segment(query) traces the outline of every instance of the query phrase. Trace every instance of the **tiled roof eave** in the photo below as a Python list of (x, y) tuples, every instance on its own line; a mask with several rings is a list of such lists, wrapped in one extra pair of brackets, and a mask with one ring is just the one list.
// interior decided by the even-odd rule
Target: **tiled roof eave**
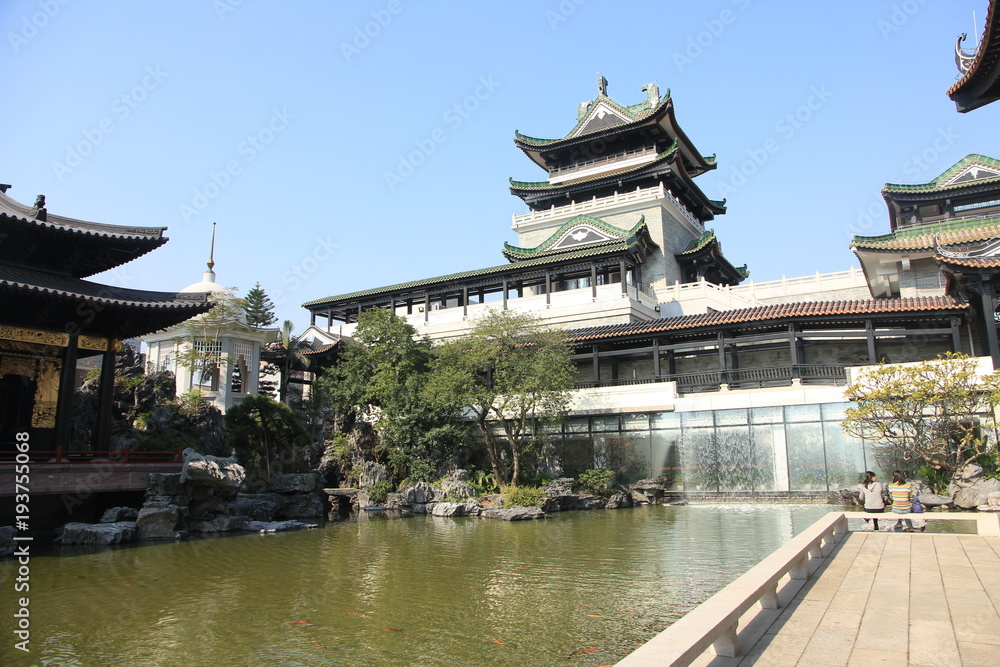
[(625, 115), (634, 118), (630, 122), (603, 128), (590, 132), (573, 136), (585, 119), (581, 119), (570, 131), (566, 136), (558, 139), (547, 139), (537, 138), (515, 132), (515, 144), (523, 150), (556, 150), (566, 147), (570, 147), (578, 143), (591, 141), (603, 134), (614, 134), (639, 128), (647, 124), (658, 122), (671, 104), (671, 99), (669, 95), (665, 95), (658, 105), (644, 114), (636, 114), (608, 97), (601, 97), (594, 101), (603, 101)]
[(600, 184), (605, 181), (610, 183), (625, 177), (640, 175), (647, 171), (652, 171), (669, 163), (673, 163), (679, 153), (676, 140), (671, 147), (657, 155), (653, 161), (620, 171), (609, 174), (598, 174), (589, 178), (554, 185), (546, 181), (540, 181), (528, 182), (509, 179), (511, 192), (515, 194), (554, 193), (575, 189), (582, 185)]
[(327, 297), (306, 302), (301, 305), (310, 309), (372, 297), (376, 297), (396, 292), (407, 292), (422, 288), (431, 289), (435, 287), (498, 274), (509, 273), (517, 275), (526, 269), (545, 266), (557, 262), (565, 262), (591, 259), (600, 260), (602, 255), (613, 255), (629, 250), (631, 245), (621, 249), (600, 247), (587, 247), (568, 252), (564, 255), (554, 255), (532, 258), (512, 263), (403, 283)]
[(663, 334), (696, 333), (700, 331), (710, 331), (723, 326), (736, 326), (747, 327), (777, 325), (787, 322), (808, 320), (823, 322), (864, 319), (871, 316), (891, 317), (922, 316), (939, 312), (941, 316), (965, 312), (969, 306), (950, 297), (921, 297), (917, 298), (855, 301), (810, 302), (762, 306), (703, 314), (682, 316), (631, 324), (610, 325), (572, 331), (569, 335), (570, 342), (584, 342), (602, 339)]
[(1000, 58), (1000, 23), (997, 19), (997, 0), (990, 0), (988, 7), (984, 29), (976, 54), (963, 76), (948, 89), (947, 94), (951, 98), (964, 89), (975, 87), (979, 80), (989, 75), (998, 65)]
[(156, 243), (156, 247), (168, 241), (163, 235), (167, 227), (155, 227), (145, 228), (110, 225), (99, 223), (90, 223), (52, 216), (47, 220), (41, 220), (14, 215), (4, 212), (0, 212), (0, 219), (4, 218), (19, 223), (57, 232), (78, 236), (86, 236), (110, 239), (117, 239), (141, 242), (145, 241)]

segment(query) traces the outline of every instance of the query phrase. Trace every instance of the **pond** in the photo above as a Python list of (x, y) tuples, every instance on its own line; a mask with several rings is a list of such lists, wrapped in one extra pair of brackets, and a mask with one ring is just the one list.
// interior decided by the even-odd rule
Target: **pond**
[(364, 516), (308, 531), (262, 535), (255, 534), (98, 550), (52, 547), (33, 551), (30, 566), (31, 654), (14, 650), (12, 607), (16, 562), (0, 562), (3, 642), (0, 655), (2, 665), (246, 665), (250, 666), (375, 665), (497, 665), (501, 666), (570, 665), (612, 665), (833, 508), (817, 504), (697, 504), (683, 507), (654, 506), (551, 514), (542, 521), (508, 522), (471, 518)]

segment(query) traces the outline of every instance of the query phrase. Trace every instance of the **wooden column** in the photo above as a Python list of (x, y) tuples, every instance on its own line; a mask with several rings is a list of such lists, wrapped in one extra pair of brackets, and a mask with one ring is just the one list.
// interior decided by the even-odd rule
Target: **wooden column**
[(71, 333), (68, 345), (63, 357), (57, 400), (55, 432), (55, 441), (54, 445), (69, 449), (72, 432), (72, 422), (75, 388), (75, 375), (78, 353), (78, 335)]
[(717, 334), (718, 360), (719, 358), (720, 379), (721, 383), (726, 384), (728, 379), (727, 376), (727, 367), (725, 347), (725, 339), (723, 331), (718, 331)]
[(103, 355), (98, 396), (98, 407), (96, 425), (92, 438), (92, 446), (94, 451), (108, 451), (112, 418), (113, 393), (115, 372), (115, 357), (114, 340), (109, 339), (108, 348)]
[(507, 305), (509, 287), (507, 278), (504, 278), (502, 282), (502, 296), (503, 310), (508, 310), (508, 303)]
[(653, 372), (654, 378), (658, 378), (661, 374), (659, 339), (655, 337), (652, 342), (653, 354)]
[(462, 299), (463, 313), (463, 317), (467, 317), (468, 313), (468, 287), (463, 285), (462, 290)]
[(593, 380), (595, 384), (600, 384), (600, 365), (599, 354), (597, 345), (592, 345), (592, 358)]
[(429, 292), (425, 292), (424, 299), (424, 321), (426, 324), (429, 320), (430, 304), (430, 297)]
[(873, 324), (870, 319), (866, 319), (865, 322), (866, 334), (869, 360), (871, 364), (877, 364), (878, 362), (876, 343)]
[(619, 262), (619, 266), (621, 285), (621, 292), (623, 296), (627, 295), (626, 267), (624, 257)]
[(596, 301), (597, 299), (597, 275), (596, 264), (591, 263), (590, 268), (590, 277), (592, 293), (592, 299)]
[(790, 352), (791, 376), (793, 380), (800, 378), (800, 372), (799, 368), (800, 362), (797, 336), (794, 323), (789, 323), (788, 328)]
[(548, 270), (545, 273), (545, 283), (546, 303), (547, 307), (551, 302), (551, 274)]
[(994, 368), (1000, 368), (1000, 343), (998, 343), (997, 324), (994, 313), (995, 311), (995, 289), (988, 277), (984, 276), (982, 280), (981, 301), (982, 319), (988, 344), (988, 348), (993, 361)]
[(961, 352), (961, 343), (959, 321), (958, 317), (952, 316), (950, 319), (951, 335), (952, 341), (952, 352), (959, 353)]

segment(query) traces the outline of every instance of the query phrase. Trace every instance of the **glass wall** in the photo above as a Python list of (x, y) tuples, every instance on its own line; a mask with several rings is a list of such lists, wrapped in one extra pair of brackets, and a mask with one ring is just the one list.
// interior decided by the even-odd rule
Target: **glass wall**
[(767, 492), (823, 492), (856, 486), (865, 470), (877, 464), (860, 439), (843, 432), (840, 426), (847, 403), (837, 403), (709, 411), (636, 413), (571, 418), (561, 425), (550, 425), (543, 429), (562, 456), (564, 474), (575, 477), (584, 469), (602, 467), (618, 471), (617, 483), (632, 483), (642, 478), (664, 475), (671, 479), (674, 488), (690, 492), (721, 493)]

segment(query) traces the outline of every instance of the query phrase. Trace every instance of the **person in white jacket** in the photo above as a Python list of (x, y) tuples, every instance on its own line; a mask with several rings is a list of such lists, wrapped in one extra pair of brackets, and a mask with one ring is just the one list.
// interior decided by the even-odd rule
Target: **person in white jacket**
[[(871, 471), (866, 471), (864, 481), (860, 486), (859, 499), (867, 513), (884, 513), (886, 505), (884, 498), (884, 488), (883, 484), (877, 481), (875, 473)], [(870, 530), (879, 531), (878, 518), (873, 518), (871, 521), (873, 528), (867, 525), (864, 530)], [(865, 523), (869, 524), (869, 519), (865, 519)]]

